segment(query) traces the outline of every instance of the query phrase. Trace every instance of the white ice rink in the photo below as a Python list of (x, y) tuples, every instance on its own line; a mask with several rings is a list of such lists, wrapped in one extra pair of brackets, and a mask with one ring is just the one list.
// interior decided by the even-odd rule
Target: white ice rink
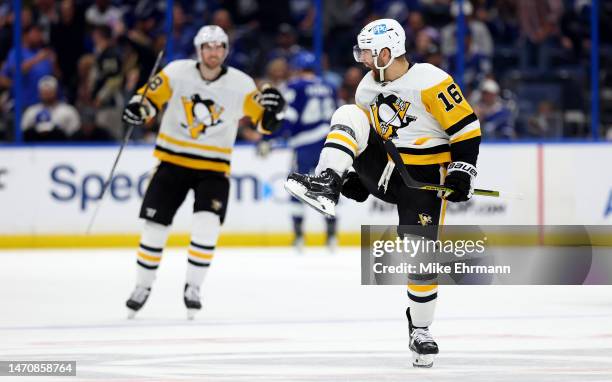
[(441, 286), (435, 323), (431, 328), (441, 350), (433, 369), (414, 369), (411, 365), (404, 312), (406, 304), (405, 286), (361, 286), (359, 249), (349, 249), (333, 255), (316, 248), (299, 257), (289, 249), (223, 249), (218, 250), (204, 286), (204, 309), (195, 321), (187, 322), (182, 297), (186, 260), (183, 251), (173, 249), (166, 251), (151, 297), (135, 321), (127, 321), (124, 302), (133, 286), (135, 271), (135, 249), (84, 251), (0, 251), (0, 360), (77, 360), (77, 377), (0, 377), (0, 381), (185, 381), (458, 381), (612, 381), (612, 287), (521, 287)]

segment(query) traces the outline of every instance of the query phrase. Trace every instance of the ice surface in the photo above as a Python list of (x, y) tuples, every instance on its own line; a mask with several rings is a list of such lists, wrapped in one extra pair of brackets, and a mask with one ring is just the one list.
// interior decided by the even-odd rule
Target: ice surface
[(134, 321), (127, 321), (124, 303), (133, 286), (135, 273), (135, 249), (109, 250), (0, 251), (0, 360), (77, 360), (77, 378), (0, 377), (0, 381), (181, 381), (457, 381), (612, 381), (612, 286), (441, 286), (436, 319), (431, 329), (441, 349), (433, 369), (414, 369), (411, 364), (404, 313), (406, 302), (404, 286), (361, 286), (359, 249), (344, 249), (333, 255), (322, 249), (312, 249), (299, 256), (290, 249), (218, 249), (203, 289), (204, 309), (194, 321), (187, 321), (182, 299), (186, 260), (184, 250), (167, 249), (150, 299)]

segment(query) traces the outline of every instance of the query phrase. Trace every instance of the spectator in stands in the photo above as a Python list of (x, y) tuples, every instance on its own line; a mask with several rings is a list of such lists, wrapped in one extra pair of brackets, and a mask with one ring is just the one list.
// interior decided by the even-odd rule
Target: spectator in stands
[(423, 15), (420, 11), (410, 11), (407, 24), (405, 28), (406, 33), (407, 51), (410, 52), (414, 51), (417, 47), (417, 40), (419, 35), (423, 32), (434, 42), (439, 43), (440, 35), (436, 29), (426, 25)]
[(94, 109), (90, 108), (84, 108), (81, 113), (81, 127), (75, 134), (71, 136), (71, 140), (78, 142), (82, 142), (95, 141), (99, 142), (106, 141), (111, 141), (114, 139), (107, 130), (96, 125), (96, 114)]
[(123, 105), (122, 88), (123, 77), (120, 56), (113, 43), (110, 27), (103, 25), (97, 27), (93, 30), (92, 37), (94, 43), (95, 53), (95, 59), (92, 78), (91, 94), (92, 106), (98, 110), (97, 117), (97, 124), (109, 130), (114, 137), (118, 139), (123, 136), (123, 126), (121, 120), (121, 114)]
[[(571, 53), (567, 56), (576, 64), (580, 58), (586, 58), (590, 50), (590, 9), (591, 3), (586, 1), (576, 1), (573, 7), (566, 9), (561, 18), (560, 22), (561, 44), (564, 49)], [(602, 24), (603, 20), (600, 20), (600, 27)]]
[[(13, 33), (14, 13), (12, 13), (9, 2), (5, 1), (0, 3), (0, 68), (8, 55), (8, 54), (12, 47), (13, 39)], [(32, 10), (28, 7), (24, 7), (22, 10), (22, 14), (21, 21), (23, 30), (26, 30), (29, 26), (33, 24), (33, 19)]]
[(424, 58), (424, 62), (434, 65), (438, 67), (443, 67), (444, 65), (444, 58), (442, 54), (441, 53), (439, 46), (435, 44), (430, 44), (429, 49), (426, 53)]
[[(52, 48), (44, 47), (43, 35), (40, 26), (33, 24), (26, 28), (23, 33), (22, 60), (21, 70), (22, 76), (22, 85), (23, 103), (24, 107), (32, 105), (39, 101), (37, 84), (40, 79), (47, 75), (52, 75), (58, 72), (56, 65), (56, 55)], [(14, 78), (16, 70), (16, 55), (14, 47), (9, 53), (8, 58), (4, 65), (0, 71), (0, 87), (10, 87)], [(10, 94), (14, 97), (13, 93)]]
[(86, 54), (80, 58), (77, 64), (77, 70), (76, 74), (77, 80), (77, 88), (76, 99), (74, 103), (76, 107), (80, 110), (86, 107), (92, 107), (91, 92), (92, 85), (91, 80), (93, 73), (93, 69), (95, 61), (95, 56), (92, 54)]
[[(463, 12), (465, 16), (465, 20), (468, 27), (466, 32), (470, 34), (472, 39), (473, 44), (477, 49), (480, 54), (488, 58), (492, 57), (494, 47), (491, 35), (486, 25), (473, 17), (474, 11), (472, 4), (469, 1), (463, 0)], [(443, 28), (441, 34), (441, 47), (443, 55), (447, 57), (453, 56), (457, 50), (457, 44), (456, 40), (457, 30), (457, 24), (456, 19), (459, 13), (459, 6), (457, 1), (454, 1), (451, 7), (451, 14), (456, 20)]]
[(278, 88), (282, 88), (285, 84), (289, 77), (289, 69), (287, 61), (284, 58), (280, 57), (273, 60), (267, 65), (266, 72), (266, 82), (267, 82), (274, 87)]
[(33, 8), (33, 19), (35, 23), (41, 27), (45, 41), (50, 41), (51, 25), (56, 22), (59, 18), (59, 12), (58, 5), (55, 0), (34, 0), (32, 10)]
[(563, 119), (561, 113), (555, 109), (553, 103), (547, 100), (539, 102), (536, 115), (533, 116), (528, 119), (527, 128), (527, 133), (529, 137), (544, 138), (560, 138), (563, 134)]
[[(470, 31), (466, 31), (465, 41), (464, 45), (465, 49), (463, 53), (464, 63), (464, 74), (463, 79), (466, 86), (463, 91), (467, 93), (473, 89), (477, 89), (480, 85), (481, 81), (492, 71), (492, 67), (491, 58), (480, 51), (478, 47), (473, 42)], [(457, 70), (458, 55), (457, 53), (447, 59), (448, 63), (448, 67), (447, 68), (449, 72), (455, 74)]]
[(289, 24), (284, 23), (279, 26), (276, 41), (276, 46), (268, 55), (268, 61), (280, 57), (281, 57), (290, 62), (296, 55), (304, 49), (297, 43), (297, 34), (294, 28)]
[(122, 32), (125, 27), (123, 23), (123, 15), (120, 9), (112, 5), (110, 0), (97, 0), (86, 10), (85, 17), (88, 24), (92, 27), (103, 26), (107, 26), (111, 28), (111, 30), (118, 34)]
[(551, 50), (555, 44), (559, 37), (559, 22), (563, 12), (563, 4), (562, 0), (542, 0), (538, 1), (528, 0), (517, 0), (517, 9), (522, 41), (522, 49), (520, 57), (520, 64), (522, 71), (534, 67), (543, 72), (550, 68), (550, 62)]
[(339, 104), (354, 104), (355, 100), (354, 98), (357, 87), (361, 81), (364, 75), (364, 72), (362, 68), (358, 66), (352, 66), (347, 69), (344, 75), (344, 79), (338, 91)]
[(172, 36), (173, 50), (173, 55), (172, 59), (185, 59), (190, 57), (194, 54), (193, 39), (198, 30), (189, 22), (189, 20), (182, 6), (176, 2), (173, 7), (173, 32)]
[(254, 74), (258, 72), (260, 68), (259, 64), (262, 59), (262, 45), (258, 39), (260, 39), (252, 25), (246, 25), (242, 27), (237, 27), (233, 22), (230, 12), (225, 9), (219, 9), (213, 13), (211, 20), (212, 24), (220, 26), (228, 35), (230, 48), (225, 63), (230, 66), (240, 69), (250, 74)]
[(496, 81), (492, 79), (485, 79), (480, 87), (479, 91), (474, 92), (471, 104), (474, 105), (474, 111), (480, 120), (483, 139), (513, 139), (517, 137), (514, 128), (513, 113), (500, 96), (500, 88)]
[(62, 0), (60, 4), (58, 18), (51, 23), (50, 36), (50, 42), (57, 54), (58, 64), (63, 80), (63, 89), (66, 90), (66, 99), (70, 102), (74, 102), (76, 97), (77, 79), (76, 73), (78, 60), (85, 52), (84, 38), (85, 30), (85, 25), (82, 12), (77, 11), (74, 0)]
[(413, 48), (409, 50), (410, 56), (412, 62), (425, 62), (427, 56), (436, 46), (435, 36), (426, 29), (422, 29), (422, 30), (418, 32), (415, 39), (413, 43)]
[(13, 18), (9, 8), (8, 4), (0, 5), (0, 66), (5, 59), (10, 49), (12, 41), (12, 22)]
[(25, 141), (59, 141), (64, 140), (73, 134), (79, 129), (80, 123), (79, 115), (74, 107), (59, 100), (58, 97), (58, 82), (56, 78), (52, 76), (43, 76), (38, 83), (38, 88), (41, 102), (31, 106), (26, 109), (21, 122)]
[[(133, 28), (128, 31), (125, 37), (120, 39), (123, 44), (121, 50), (124, 54), (122, 58), (124, 74), (132, 68), (138, 75), (136, 85), (138, 87), (142, 86), (146, 81), (154, 64), (157, 54), (155, 49), (161, 36), (158, 32), (157, 27), (157, 18), (159, 16), (154, 9), (148, 8), (144, 8), (135, 13), (136, 22)], [(128, 89), (131, 95), (135, 89)]]
[(363, 1), (341, 0), (335, 0), (333, 1), (323, 1), (323, 22), (324, 34), (326, 38), (324, 43), (326, 47), (333, 47), (333, 49), (328, 49), (329, 58), (331, 67), (343, 71), (349, 66), (354, 64), (354, 60), (350, 53), (352, 48), (355, 43), (355, 37), (366, 22), (359, 22), (361, 16), (366, 16), (368, 10)]

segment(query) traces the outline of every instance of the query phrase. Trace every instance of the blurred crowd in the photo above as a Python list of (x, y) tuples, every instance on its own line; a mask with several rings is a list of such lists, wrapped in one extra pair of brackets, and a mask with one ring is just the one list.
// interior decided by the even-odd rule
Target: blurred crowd
[[(157, 52), (166, 46), (171, 47), (164, 61), (194, 57), (193, 38), (200, 26), (211, 23), (223, 27), (230, 37), (230, 51), (226, 63), (242, 70), (263, 81), (281, 86), (292, 75), (288, 63), (297, 52), (312, 49), (315, 16), (313, 0), (174, 0), (172, 33), (166, 33), (166, 0), (23, 0), (22, 5), (22, 88), (23, 112), (21, 124), (24, 141), (109, 141), (121, 139), (125, 131), (120, 118), (123, 104), (146, 79), (154, 63)], [(590, 80), (590, 0), (464, 0), (462, 7), (465, 16), (463, 89), (481, 120), (484, 139), (501, 139), (585, 137), (590, 134)], [(382, 17), (394, 18), (404, 25), (407, 36), (407, 52), (411, 62), (429, 62), (455, 74), (458, 67), (457, 19), (460, 3), (452, 0), (323, 0), (323, 31), (324, 39), (323, 75), (337, 90), (340, 103), (354, 102), (354, 92), (365, 71), (353, 61), (351, 51), (360, 28), (371, 20)], [(15, 17), (10, 0), (0, 0), (0, 140), (13, 140), (15, 51), (12, 34)], [(612, 34), (605, 32), (612, 21), (612, 2), (601, 1), (600, 6), (600, 38), (601, 134), (612, 140)], [(134, 134), (137, 140), (153, 140), (155, 125)]]

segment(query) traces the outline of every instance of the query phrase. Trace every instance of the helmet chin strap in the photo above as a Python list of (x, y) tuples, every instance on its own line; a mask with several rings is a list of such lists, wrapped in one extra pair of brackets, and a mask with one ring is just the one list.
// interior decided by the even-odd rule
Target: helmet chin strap
[(374, 65), (379, 71), (380, 82), (384, 82), (384, 70), (390, 66), (393, 62), (394, 61), (394, 57), (392, 56), (387, 64), (383, 66), (382, 67), (378, 66), (378, 56), (375, 56), (374, 59)]

